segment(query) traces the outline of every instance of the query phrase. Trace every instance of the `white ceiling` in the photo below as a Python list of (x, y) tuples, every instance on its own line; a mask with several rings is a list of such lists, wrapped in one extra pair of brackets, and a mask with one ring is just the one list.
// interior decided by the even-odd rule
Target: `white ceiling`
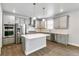
[[(36, 12), (35, 16), (39, 18), (46, 17), (50, 17), (54, 15), (55, 14), (61, 13), (60, 10), (61, 9), (65, 10), (63, 12), (71, 11), (74, 10), (79, 9), (79, 4), (77, 3), (36, 3), (36, 7), (35, 8), (36, 11), (35, 14)], [(15, 9), (16, 13), (19, 14), (29, 16), (33, 16), (33, 4), (31, 3), (3, 3), (2, 5), (3, 11), (13, 12), (13, 9)], [(43, 9), (41, 8), (45, 7), (46, 8), (45, 11), (45, 15), (43, 15)]]

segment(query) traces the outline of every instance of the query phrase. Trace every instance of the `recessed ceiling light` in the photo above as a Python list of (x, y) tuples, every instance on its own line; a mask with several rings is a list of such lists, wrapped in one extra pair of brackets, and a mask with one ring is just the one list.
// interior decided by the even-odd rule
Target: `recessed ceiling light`
[(45, 19), (42, 19), (42, 21), (45, 21)]
[(63, 12), (63, 9), (60, 9), (60, 12)]
[(13, 11), (14, 14), (16, 12), (14, 8)]
[(36, 17), (31, 18), (34, 20), (36, 20)]

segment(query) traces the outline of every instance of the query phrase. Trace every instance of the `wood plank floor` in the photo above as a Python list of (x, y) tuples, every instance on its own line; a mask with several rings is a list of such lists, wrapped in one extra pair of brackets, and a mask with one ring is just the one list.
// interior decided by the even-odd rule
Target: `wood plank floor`
[[(47, 42), (47, 47), (46, 47), (35, 52), (27, 56), (79, 56), (79, 47), (69, 46), (65, 47), (67, 46), (60, 44), (48, 41)], [(22, 50), (21, 45), (22, 44), (11, 44), (13, 45), (4, 46), (2, 49), (2, 56), (25, 56), (25, 55)]]

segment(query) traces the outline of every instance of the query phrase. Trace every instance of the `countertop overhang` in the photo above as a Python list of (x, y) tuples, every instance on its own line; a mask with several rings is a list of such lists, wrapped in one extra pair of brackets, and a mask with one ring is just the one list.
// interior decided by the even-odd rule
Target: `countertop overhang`
[(43, 37), (50, 36), (48, 34), (36, 33), (35, 34), (31, 34), (21, 35), (23, 37), (28, 38), (26, 39), (31, 39)]

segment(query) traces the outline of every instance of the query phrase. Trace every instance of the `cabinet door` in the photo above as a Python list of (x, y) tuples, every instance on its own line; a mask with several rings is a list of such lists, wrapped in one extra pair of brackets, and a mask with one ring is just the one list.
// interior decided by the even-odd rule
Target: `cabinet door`
[(8, 24), (8, 19), (6, 18), (8, 18), (4, 13), (3, 18), (3, 22), (4, 24)]
[(41, 28), (44, 29), (45, 27), (45, 21), (41, 21)]
[(67, 45), (68, 43), (69, 35), (64, 35), (56, 34), (56, 38), (55, 41), (60, 43), (65, 44)]
[(14, 24), (15, 22), (15, 16), (8, 15), (4, 14), (3, 17), (3, 23), (6, 24)]
[(37, 28), (41, 28), (41, 21), (37, 21), (36, 23), (37, 27), (36, 25)]
[(26, 18), (16, 17), (15, 20), (16, 18), (15, 23), (20, 24), (26, 24), (28, 22)]
[(25, 20), (24, 18), (24, 23), (28, 25), (29, 23), (29, 19), (27, 17)]
[(60, 17), (60, 28), (62, 28), (62, 29), (67, 27), (67, 17), (66, 16), (64, 17)]
[(60, 18), (56, 18), (54, 21), (54, 28), (56, 29), (60, 27)]
[(22, 25), (23, 23), (24, 25), (24, 19), (22, 18), (20, 20)]
[(67, 29), (68, 27), (68, 25), (69, 21), (68, 23), (69, 17), (70, 16), (62, 16), (64, 17), (59, 17), (54, 20), (54, 28), (57, 29)]
[(11, 24), (15, 24), (15, 16), (9, 16), (9, 23)]
[(4, 38), (3, 41), (3, 45), (5, 45), (15, 43), (15, 38), (13, 37), (9, 38), (11, 37), (7, 38)]

